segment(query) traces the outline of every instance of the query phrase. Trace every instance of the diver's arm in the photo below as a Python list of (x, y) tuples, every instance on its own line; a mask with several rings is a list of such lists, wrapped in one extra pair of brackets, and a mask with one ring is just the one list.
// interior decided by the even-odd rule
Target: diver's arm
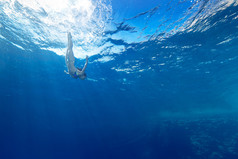
[(64, 72), (64, 73), (68, 74), (70, 73), (65, 70), (64, 71)]
[(88, 56), (86, 54), (86, 62), (82, 70), (82, 72), (85, 72), (85, 70), (88, 64)]

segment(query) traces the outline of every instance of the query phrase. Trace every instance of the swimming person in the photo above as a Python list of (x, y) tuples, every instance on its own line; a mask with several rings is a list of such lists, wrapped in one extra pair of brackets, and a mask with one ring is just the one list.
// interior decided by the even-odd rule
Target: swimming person
[(68, 70), (68, 72), (65, 71), (65, 73), (69, 74), (72, 77), (76, 79), (79, 78), (82, 80), (84, 80), (86, 77), (85, 69), (86, 69), (88, 62), (88, 56), (86, 56), (86, 62), (83, 68), (84, 69), (78, 68), (76, 68), (74, 64), (75, 64), (75, 59), (74, 54), (72, 48), (73, 48), (72, 37), (70, 32), (68, 32), (68, 46), (65, 58), (65, 60)]

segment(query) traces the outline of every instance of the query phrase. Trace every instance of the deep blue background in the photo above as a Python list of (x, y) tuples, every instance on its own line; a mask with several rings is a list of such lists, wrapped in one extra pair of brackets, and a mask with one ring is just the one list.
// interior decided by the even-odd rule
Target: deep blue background
[[(64, 73), (65, 67), (64, 56), (59, 56), (49, 51), (43, 51), (35, 47), (31, 52), (21, 50), (4, 40), (0, 40), (0, 159), (53, 159), (57, 158), (82, 159), (160, 159), (190, 159), (212, 158), (236, 159), (238, 155), (237, 88), (238, 72), (237, 59), (238, 44), (237, 35), (237, 19), (233, 19), (237, 14), (237, 6), (232, 6), (208, 19), (212, 27), (206, 31), (180, 32), (159, 43), (155, 40), (137, 44), (130, 44), (137, 49), (129, 49), (119, 55), (114, 55), (115, 60), (104, 63), (92, 62), (103, 55), (90, 57), (87, 72), (89, 79), (84, 81), (73, 79)], [(151, 67), (151, 69), (143, 72), (136, 71), (132, 73), (118, 72), (111, 68), (116, 67), (123, 67), (126, 60), (138, 60), (142, 63), (139, 69), (145, 69)], [(217, 45), (228, 37), (235, 37), (230, 41), (221, 45)], [(213, 24), (226, 17), (226, 23)], [(84, 62), (77, 59), (76, 65), (82, 66)], [(178, 46), (175, 48), (164, 48), (164, 46)], [(184, 50), (183, 46), (192, 46)], [(156, 55), (156, 60), (150, 59)], [(166, 65), (157, 65), (163, 63)]]

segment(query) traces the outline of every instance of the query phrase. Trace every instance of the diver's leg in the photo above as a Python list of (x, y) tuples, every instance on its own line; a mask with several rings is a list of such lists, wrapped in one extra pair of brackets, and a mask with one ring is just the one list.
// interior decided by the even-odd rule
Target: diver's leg
[(72, 37), (70, 31), (68, 34), (68, 45), (66, 53), (65, 60), (68, 70), (70, 74), (75, 72), (76, 70), (75, 65), (74, 67), (75, 59), (74, 54), (72, 48), (73, 48)]
[(72, 36), (70, 32), (68, 32), (68, 50), (72, 50), (73, 45), (72, 40)]
[(66, 61), (70, 63), (74, 64), (75, 60), (74, 55), (72, 48), (73, 48), (72, 37), (70, 32), (68, 32), (68, 46), (66, 54)]

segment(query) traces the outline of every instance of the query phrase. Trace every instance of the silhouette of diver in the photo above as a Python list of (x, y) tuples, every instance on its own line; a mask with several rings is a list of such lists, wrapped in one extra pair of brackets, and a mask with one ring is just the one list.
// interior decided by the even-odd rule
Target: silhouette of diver
[(65, 61), (67, 66), (68, 72), (65, 71), (65, 73), (71, 75), (71, 77), (76, 78), (74, 79), (81, 78), (79, 79), (84, 80), (86, 77), (85, 69), (86, 69), (88, 62), (88, 56), (86, 56), (86, 62), (83, 68), (84, 69), (78, 68), (76, 68), (74, 64), (75, 64), (75, 59), (74, 54), (72, 48), (73, 48), (72, 37), (70, 32), (68, 32), (68, 46), (65, 58)]

